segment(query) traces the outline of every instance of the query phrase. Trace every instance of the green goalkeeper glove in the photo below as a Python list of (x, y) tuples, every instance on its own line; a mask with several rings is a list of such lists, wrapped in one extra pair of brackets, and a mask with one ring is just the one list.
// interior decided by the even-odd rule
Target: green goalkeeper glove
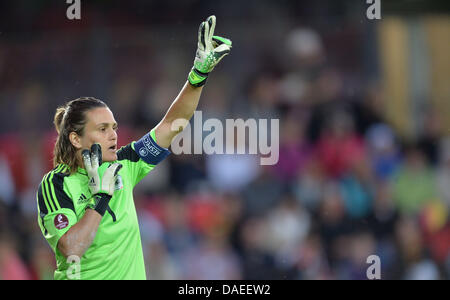
[(89, 188), (93, 196), (93, 200), (87, 207), (96, 210), (102, 217), (108, 208), (109, 202), (113, 195), (117, 178), (117, 174), (122, 167), (121, 163), (114, 163), (108, 166), (106, 163), (102, 165), (102, 157), (101, 146), (98, 144), (93, 144), (90, 151), (86, 149), (82, 151), (82, 156), (89, 180)]
[(200, 24), (198, 35), (198, 45), (195, 59), (194, 60), (194, 65), (188, 77), (190, 84), (196, 87), (203, 86), (206, 82), (208, 75), (223, 58), (230, 53), (232, 46), (231, 40), (217, 36), (213, 36), (216, 24), (216, 18), (214, 15), (207, 18), (208, 19)]

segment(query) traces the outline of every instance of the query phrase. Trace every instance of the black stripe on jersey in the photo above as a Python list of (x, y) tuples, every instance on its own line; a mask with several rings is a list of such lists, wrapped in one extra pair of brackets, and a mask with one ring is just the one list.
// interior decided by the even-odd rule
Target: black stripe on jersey
[(60, 207), (63, 208), (67, 208), (71, 209), (75, 212), (74, 204), (72, 199), (64, 192), (64, 178), (70, 174), (64, 172), (64, 167), (63, 170), (59, 172), (54, 174), (51, 184), (53, 184), (54, 189), (56, 198), (56, 201), (58, 201)]
[(37, 193), (38, 205), (40, 213), (46, 215), (49, 213), (45, 204), (45, 201), (42, 192), (42, 181), (39, 185)]
[(48, 212), (52, 212), (57, 209), (54, 202), (51, 199), (51, 192), (50, 188), (48, 184), (48, 178), (51, 174), (52, 173), (47, 173), (41, 183), (42, 189), (42, 194), (45, 201), (46, 199), (46, 202), (50, 211)]
[[(47, 200), (51, 202), (56, 212), (57, 209), (58, 211), (57, 200), (58, 199), (54, 199), (52, 191), (52, 183), (50, 180), (50, 178), (54, 176), (55, 172), (56, 171), (51, 171), (48, 175), (46, 179), (45, 178), (46, 184), (45, 183), (46, 194), (44, 195), (48, 196)], [(50, 206), (50, 210), (51, 208), (52, 206)], [(48, 204), (50, 205), (50, 203)]]
[(138, 162), (140, 158), (138, 154), (133, 150), (130, 142), (130, 144), (120, 148), (117, 153), (118, 159), (119, 160), (129, 160), (133, 162)]

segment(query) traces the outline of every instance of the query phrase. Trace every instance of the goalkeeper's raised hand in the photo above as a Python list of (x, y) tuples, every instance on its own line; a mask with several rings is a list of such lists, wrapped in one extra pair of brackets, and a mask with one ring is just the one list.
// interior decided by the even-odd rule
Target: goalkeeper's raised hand
[(208, 75), (223, 58), (230, 53), (232, 45), (231, 40), (218, 36), (214, 36), (214, 32), (216, 24), (216, 16), (211, 16), (205, 21), (200, 24), (198, 35), (198, 43), (196, 56), (194, 60), (194, 65), (188, 77), (190, 84), (196, 87), (203, 86), (206, 82)]
[(102, 157), (101, 146), (98, 144), (93, 144), (90, 150), (86, 149), (82, 151), (82, 156), (85, 167), (88, 174), (89, 182), (89, 188), (93, 196), (92, 200), (88, 206), (88, 208), (95, 209), (102, 217), (108, 208), (109, 201), (111, 199), (115, 189), (115, 183), (117, 178), (117, 174), (122, 167), (121, 163), (114, 163), (108, 166), (105, 164), (102, 165)]

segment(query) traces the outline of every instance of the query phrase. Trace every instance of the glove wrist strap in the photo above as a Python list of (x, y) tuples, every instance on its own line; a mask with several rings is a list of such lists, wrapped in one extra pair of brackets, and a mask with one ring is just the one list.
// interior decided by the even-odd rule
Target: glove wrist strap
[(103, 217), (108, 207), (109, 202), (112, 197), (112, 196), (109, 195), (104, 193), (100, 193), (93, 196), (94, 203), (92, 204), (87, 207), (96, 211)]
[(189, 74), (188, 79), (188, 80), (192, 86), (196, 87), (200, 87), (202, 86), (206, 83), (209, 73), (205, 73), (201, 72), (194, 68), (193, 67)]

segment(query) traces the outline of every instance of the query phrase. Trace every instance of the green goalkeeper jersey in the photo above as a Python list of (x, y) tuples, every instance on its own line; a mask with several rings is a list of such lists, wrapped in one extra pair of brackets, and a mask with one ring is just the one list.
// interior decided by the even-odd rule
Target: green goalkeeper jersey
[(59, 239), (75, 224), (83, 217), (87, 206), (92, 196), (88, 186), (88, 178), (86, 170), (79, 168), (75, 174), (69, 174), (67, 165), (61, 164), (44, 176), (37, 193), (38, 211), (38, 223), (43, 234), (55, 254), (57, 268), (54, 275), (54, 279), (146, 279), (145, 267), (137, 215), (133, 198), (133, 187), (170, 153), (167, 149), (159, 147), (154, 141), (154, 131), (137, 142), (133, 142), (117, 151), (118, 160), (123, 166), (120, 170), (114, 193), (109, 203), (109, 208), (102, 219), (93, 242), (81, 258), (71, 257), (67, 258), (62, 255), (57, 246)]

